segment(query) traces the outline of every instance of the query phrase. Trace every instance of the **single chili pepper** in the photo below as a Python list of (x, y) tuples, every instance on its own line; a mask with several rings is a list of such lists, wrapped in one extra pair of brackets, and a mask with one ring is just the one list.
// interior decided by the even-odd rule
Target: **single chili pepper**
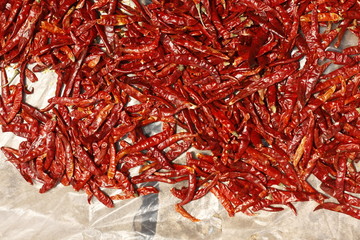
[(153, 158), (155, 158), (157, 162), (162, 165), (164, 169), (173, 169), (172, 165), (170, 161), (167, 156), (162, 153), (158, 148), (154, 147), (153, 147), (148, 150), (150, 150), (149, 152)]
[(157, 188), (150, 186), (144, 186), (146, 187), (141, 187), (136, 190), (138, 192), (139, 196), (146, 196), (146, 195), (159, 193), (159, 190)]
[[(239, 200), (236, 195), (239, 194), (240, 196), (239, 192), (235, 191), (238, 189), (234, 187), (236, 186), (234, 183), (234, 181), (229, 181), (233, 183), (233, 184), (226, 185), (221, 182), (218, 183), (219, 190), (223, 193), (224, 197), (226, 197), (234, 206), (238, 206), (242, 204), (242, 201)], [(245, 196), (246, 194), (245, 192), (245, 194), (243, 193)], [(238, 180), (237, 182), (239, 182)]]
[(17, 83), (15, 92), (13, 93), (14, 95), (15, 96), (12, 104), (12, 108), (9, 113), (8, 113), (6, 118), (5, 121), (9, 123), (10, 122), (11, 122), (19, 111), (20, 111), (22, 99), (23, 93), (22, 95), (23, 87), (21, 84), (18, 84)]
[[(230, 32), (227, 31), (227, 30), (221, 21), (221, 20), (216, 10), (216, 7), (215, 2), (210, 2), (209, 4), (210, 6), (210, 10), (208, 6), (208, 8), (210, 11), (210, 17), (215, 27), (218, 32), (219, 36), (224, 37), (222, 38), (226, 39), (230, 38)], [(200, 12), (200, 7), (198, 10), (200, 18), (201, 22), (202, 20)], [(200, 4), (196, 6), (198, 6), (201, 4), (199, 3)], [(203, 23), (202, 25), (204, 25)]]
[(92, 192), (96, 198), (106, 206), (110, 208), (114, 207), (113, 203), (110, 197), (103, 192), (96, 184), (95, 182), (91, 181), (90, 182), (90, 187)]
[(4, 68), (1, 68), (1, 95), (3, 99), (3, 101), (5, 105), (6, 108), (7, 106), (8, 102), (9, 104), (10, 94), (9, 85), (8, 81), (7, 74)]
[(189, 184), (188, 190), (186, 196), (179, 204), (181, 206), (182, 206), (190, 202), (194, 198), (196, 190), (196, 176), (194, 170), (187, 167), (189, 172), (188, 178)]
[(87, 183), (91, 177), (92, 176), (90, 172), (86, 170), (81, 168), (79, 164), (76, 162), (75, 161), (75, 166), (74, 177), (72, 183), (73, 188), (77, 191), (84, 188)]
[(108, 115), (109, 115), (111, 111), (114, 106), (113, 104), (109, 104), (99, 111), (99, 112), (92, 122), (88, 127), (87, 130), (86, 135), (91, 135), (95, 133), (103, 123)]
[[(323, 34), (321, 38), (322, 38), (322, 48), (325, 49), (326, 49), (337, 36), (339, 34), (340, 30), (341, 29), (338, 28), (331, 30), (329, 33)], [(343, 53), (346, 54), (347, 54), (344, 49)]]
[[(336, 87), (334, 86), (333, 86), (322, 95), (321, 95), (309, 102), (307, 106), (303, 109), (301, 113), (302, 115), (302, 120), (306, 118), (307, 114), (307, 112), (313, 111), (319, 107), (319, 106), (325, 102), (331, 97), (334, 92)], [(305, 114), (302, 114), (303, 113)]]
[[(343, 20), (343, 18), (339, 15), (335, 13), (329, 12), (331, 13), (319, 13), (317, 14), (317, 18), (319, 22), (337, 21)], [(311, 14), (307, 14), (300, 17), (301, 22), (302, 21), (311, 22)]]
[(200, 42), (193, 40), (195, 39), (191, 39), (179, 38), (180, 39), (175, 38), (174, 40), (173, 38), (173, 42), (181, 46), (192, 49), (192, 50), (201, 52), (202, 53), (207, 54), (218, 57), (225, 60), (229, 60), (229, 57), (222, 53), (217, 50), (207, 46), (205, 46)]
[(243, 98), (246, 97), (259, 90), (267, 87), (281, 81), (285, 79), (289, 76), (294, 72), (296, 68), (295, 64), (290, 64), (282, 69), (278, 72), (272, 74), (258, 81), (256, 81), (251, 84), (244, 89), (229, 102), (230, 105), (232, 105)]
[(110, 0), (101, 0), (96, 2), (91, 6), (91, 10), (93, 10), (104, 7), (105, 5), (109, 4)]
[(233, 216), (235, 213), (235, 209), (233, 205), (231, 203), (223, 194), (218, 188), (216, 186), (212, 188), (211, 191), (220, 201), (223, 206), (226, 210), (228, 212), (229, 216)]
[(348, 205), (338, 204), (330, 202), (326, 202), (318, 206), (314, 209), (314, 211), (322, 209), (326, 209), (346, 214), (358, 219), (360, 219), (360, 214), (358, 209), (350, 206)]
[(335, 64), (346, 65), (350, 65), (354, 64), (354, 60), (349, 56), (342, 53), (330, 51), (325, 51), (326, 58), (327, 58), (334, 61)]
[(185, 65), (192, 65), (208, 71), (214, 77), (216, 81), (220, 81), (220, 77), (218, 72), (216, 68), (213, 66), (207, 63), (206, 60), (204, 60), (198, 59), (198, 58), (191, 55), (186, 54), (174, 55), (176, 54), (172, 54), (170, 55), (166, 55), (165, 58), (166, 61), (169, 62)]
[(32, 133), (28, 128), (27, 125), (21, 124), (6, 124), (5, 119), (2, 126), (2, 131), (5, 132), (12, 132), (16, 135), (27, 139), (32, 138), (33, 134)]
[(116, 157), (112, 163), (111, 161), (108, 172), (108, 176), (110, 179), (114, 177), (116, 165), (121, 158), (130, 153), (140, 151), (149, 147), (153, 147), (162, 142), (169, 137), (167, 132), (161, 132), (159, 133), (141, 141), (140, 141), (136, 144), (121, 150), (121, 151), (117, 153)]
[(176, 204), (175, 206), (175, 210), (179, 213), (186, 218), (190, 219), (192, 222), (196, 222), (200, 221), (200, 220), (194, 217), (187, 212), (180, 204)]
[(189, 149), (192, 146), (193, 142), (185, 139), (182, 142), (175, 144), (172, 145), (171, 150), (166, 153), (165, 156), (170, 161), (174, 160)]
[(86, 107), (94, 104), (99, 100), (93, 99), (84, 99), (76, 97), (54, 97), (48, 100), (50, 104), (59, 104), (67, 106), (71, 106)]
[(48, 172), (50, 177), (58, 182), (62, 179), (64, 171), (65, 171), (65, 156), (64, 147), (60, 139), (56, 135), (55, 140), (55, 150), (56, 156), (52, 162), (51, 163), (48, 170), (46, 171)]
[(345, 48), (343, 51), (344, 54), (349, 55), (353, 55), (360, 54), (360, 46), (352, 46)]
[(44, 182), (44, 183), (40, 190), (38, 191), (41, 193), (43, 193), (53, 188), (56, 183), (56, 181), (55, 181), (51, 178), (45, 173), (43, 168), (42, 161), (44, 157), (45, 156), (38, 156), (36, 160), (36, 166), (37, 174), (39, 179)]
[(161, 88), (157, 86), (153, 86), (153, 89), (154, 93), (158, 95), (162, 98), (174, 104), (174, 105), (177, 109), (177, 111), (184, 109), (182, 108), (187, 108), (192, 109), (196, 108), (196, 105), (187, 100), (182, 97), (171, 88), (167, 87)]
[(352, 19), (349, 19), (347, 18), (342, 21), (341, 21), (339, 25), (340, 31), (338, 35), (337, 40), (334, 45), (337, 48), (339, 48), (343, 37), (345, 33), (345, 32), (350, 24), (351, 24)]
[(74, 155), (85, 168), (89, 169), (89, 171), (96, 175), (100, 174), (100, 171), (93, 161), (88, 155), (85, 150), (81, 146), (77, 145), (76, 147), (72, 146), (72, 147), (74, 151)]
[(70, 77), (67, 84), (65, 89), (64, 90), (64, 96), (69, 97), (70, 97), (70, 95), (72, 88), (74, 84), (75, 79), (81, 67), (81, 65), (85, 58), (88, 47), (85, 47), (85, 48), (81, 53), (71, 71)]
[(25, 73), (26, 77), (32, 82), (33, 82), (33, 83), (38, 81), (38, 79), (36, 75), (30, 70), (26, 68)]
[(162, 150), (174, 143), (181, 140), (185, 138), (187, 139), (195, 137), (196, 135), (189, 133), (178, 133), (171, 136), (167, 139), (159, 144), (158, 144), (157, 148), (160, 150)]
[(43, 166), (44, 170), (47, 171), (50, 167), (52, 163), (55, 158), (56, 152), (55, 154), (54, 148), (55, 150), (55, 133), (51, 132), (46, 136), (46, 157)]
[(347, 144), (342, 144), (338, 146), (337, 151), (340, 152), (356, 152), (360, 151), (360, 146), (359, 144), (351, 143), (345, 143)]
[(71, 180), (74, 174), (74, 161), (72, 153), (72, 149), (71, 146), (69, 142), (64, 135), (60, 134), (58, 135), (63, 144), (66, 158), (65, 162), (66, 174), (68, 180)]
[(134, 22), (139, 20), (135, 17), (134, 17), (127, 15), (103, 15), (97, 20), (97, 24), (102, 25), (121, 26)]
[(15, 166), (20, 172), (24, 179), (31, 184), (33, 184), (33, 179), (35, 179), (35, 171), (31, 171), (33, 170), (30, 168), (28, 163), (23, 163), (17, 164), (17, 159), (15, 155), (17, 154), (18, 155), (19, 153), (13, 149), (6, 147), (2, 147), (1, 149), (4, 154)]
[(340, 15), (344, 18), (351, 19), (360, 19), (360, 13), (359, 15), (358, 11), (354, 10), (351, 10), (347, 11), (341, 14), (343, 15)]

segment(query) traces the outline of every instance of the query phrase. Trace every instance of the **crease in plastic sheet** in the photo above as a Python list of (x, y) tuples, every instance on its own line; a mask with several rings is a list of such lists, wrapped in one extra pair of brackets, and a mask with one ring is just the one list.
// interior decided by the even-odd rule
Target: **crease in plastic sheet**
[[(358, 240), (360, 235), (359, 221), (349, 216), (325, 210), (313, 211), (317, 204), (315, 202), (295, 203), (298, 211), (297, 216), (289, 209), (275, 213), (261, 211), (253, 216), (247, 216), (241, 213), (232, 218), (228, 217), (226, 212), (215, 197), (210, 194), (185, 206), (187, 210), (201, 221), (194, 224), (174, 211), (174, 205), (178, 200), (169, 193), (171, 186), (163, 183), (148, 183), (160, 188), (160, 193), (129, 200), (115, 201), (115, 208), (109, 209), (96, 200), (88, 204), (86, 194), (82, 191), (76, 192), (70, 187), (59, 186), (44, 194), (37, 193), (41, 185), (31, 185), (26, 182), (11, 163), (5, 161), (5, 157), (0, 152), (0, 240), (79, 240), (106, 240), (117, 239), (136, 240), (140, 239), (153, 240), (204, 239), (209, 240), (218, 239), (265, 240), (323, 240), (335, 240), (339, 239)], [(56, 78), (52, 71), (47, 71), (39, 75), (39, 82), (29, 85), (35, 89), (35, 94), (27, 96), (27, 102), (40, 107), (45, 107), (48, 98), (52, 96)], [(0, 146), (7, 146), (16, 147), (24, 140), (9, 133), (0, 133)], [(351, 46), (351, 35), (344, 45)], [(311, 181), (315, 186), (319, 184), (314, 177)], [(10, 76), (15, 73), (11, 69), (7, 69)], [(156, 129), (147, 129), (151, 132)]]

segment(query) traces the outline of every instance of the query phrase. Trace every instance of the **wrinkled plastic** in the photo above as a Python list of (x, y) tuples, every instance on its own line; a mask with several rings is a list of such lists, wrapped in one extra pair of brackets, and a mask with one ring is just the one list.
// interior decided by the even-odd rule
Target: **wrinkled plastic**
[[(299, 203), (294, 204), (298, 210), (298, 217), (289, 209), (276, 213), (260, 212), (254, 216), (239, 214), (232, 218), (228, 217), (226, 212), (215, 197), (210, 194), (203, 198), (190, 203), (186, 207), (192, 214), (202, 221), (194, 223), (184, 218), (174, 210), (174, 204), (178, 201), (169, 192), (170, 186), (166, 184), (160, 184), (161, 194), (154, 194), (130, 200), (118, 201), (112, 209), (107, 208), (95, 199), (89, 206), (85, 192), (76, 192), (70, 187), (59, 186), (44, 194), (38, 193), (39, 185), (33, 186), (24, 181), (15, 168), (2, 157), (0, 165), (0, 222), (0, 239), (18, 240), (29, 239), (43, 240), (48, 239), (75, 240), (79, 239), (90, 240), (133, 239), (153, 239), (157, 240), (166, 239), (244, 239), (248, 240), (277, 239), (291, 239), (295, 240), (310, 239), (358, 239), (360, 232), (359, 221), (343, 214), (322, 210), (315, 212), (311, 211), (317, 206), (315, 202)], [(1, 134), (0, 142), (4, 143), (4, 134)]]
[[(172, 186), (161, 183), (153, 183), (160, 189), (160, 193), (122, 201), (115, 201), (115, 208), (108, 208), (95, 199), (88, 205), (87, 196), (84, 191), (76, 192), (71, 188), (60, 185), (44, 194), (37, 193), (40, 188), (39, 184), (31, 185), (25, 181), (11, 163), (5, 161), (5, 157), (0, 152), (0, 240), (22, 240), (26, 239), (43, 240), (97, 240), (124, 239), (128, 240), (149, 239), (159, 240), (200, 239), (212, 240), (219, 239), (264, 240), (302, 240), (325, 239), (329, 240), (342, 239), (352, 240), (359, 239), (360, 234), (359, 221), (349, 216), (326, 210), (312, 211), (318, 204), (314, 202), (293, 203), (298, 210), (297, 216), (289, 209), (276, 213), (260, 211), (253, 216), (249, 216), (239, 213), (234, 217), (228, 217), (226, 212), (215, 197), (211, 194), (190, 203), (185, 206), (189, 213), (202, 221), (194, 223), (183, 217), (174, 210), (174, 205), (178, 200), (169, 191)], [(55, 81), (54, 72), (48, 71), (38, 75), (40, 81), (30, 84), (29, 88), (34, 87), (35, 93), (27, 97), (26, 101), (32, 105), (40, 107), (46, 106), (47, 101), (54, 93)], [(17, 147), (22, 139), (9, 133), (0, 133), (0, 146), (6, 146)], [(343, 47), (352, 46), (351, 36), (344, 36), (348, 39)], [(310, 182), (318, 189), (318, 181), (311, 177)], [(9, 76), (14, 73), (11, 69), (7, 69)]]

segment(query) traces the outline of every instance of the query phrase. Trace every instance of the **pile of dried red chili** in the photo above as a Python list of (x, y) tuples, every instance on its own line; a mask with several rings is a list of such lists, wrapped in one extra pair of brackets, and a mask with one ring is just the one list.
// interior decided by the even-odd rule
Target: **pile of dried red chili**
[[(184, 205), (209, 193), (214, 194), (232, 217), (237, 211), (250, 215), (260, 210), (281, 211), (282, 205), (295, 209), (292, 202), (313, 200), (319, 203), (317, 209), (325, 208), (360, 218), (360, 200), (355, 194), (360, 193), (360, 176), (356, 164), (360, 159), (360, 92), (359, 88), (360, 78), (360, 8), (359, 1), (351, 0), (156, 0), (146, 5), (134, 0), (130, 6), (118, 0), (36, 0), (0, 0), (0, 60), (1, 82), (0, 121), (3, 132), (11, 132), (25, 139), (17, 149), (2, 147), (3, 153), (29, 183), (36, 181), (44, 184), (39, 192), (45, 192), (60, 183), (86, 192), (90, 199), (94, 196), (107, 206), (112, 208), (113, 200), (126, 199), (157, 192), (156, 188), (140, 184), (157, 181), (172, 184), (183, 181), (186, 187), (172, 189), (172, 194), (180, 199), (175, 210), (194, 221), (198, 221), (184, 209)], [(27, 104), (26, 96), (33, 93), (26, 83), (37, 81), (36, 73), (50, 68), (57, 73), (56, 93), (43, 110)], [(20, 71), (20, 81), (16, 85), (9, 80), (5, 70), (11, 63)], [(322, 194), (307, 182), (310, 174), (320, 179)], [(108, 196), (104, 191), (107, 187), (121, 190), (119, 194)], [(345, 33), (357, 41), (352, 46), (346, 45)], [(161, 123), (160, 131), (147, 131), (154, 123)], [(208, 151), (196, 154), (189, 148)], [(186, 152), (186, 160), (180, 161), (179, 156)]]

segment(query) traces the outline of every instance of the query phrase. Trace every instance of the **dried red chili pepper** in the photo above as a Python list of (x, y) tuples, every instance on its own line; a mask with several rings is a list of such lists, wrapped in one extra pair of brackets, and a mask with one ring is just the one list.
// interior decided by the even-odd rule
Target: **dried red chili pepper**
[[(26, 139), (19, 145), (19, 150), (3, 147), (4, 154), (28, 182), (39, 181), (43, 183), (42, 192), (47, 191), (59, 183), (87, 192), (89, 200), (94, 196), (109, 208), (113, 206), (112, 200), (126, 199), (158, 192), (157, 188), (136, 186), (143, 182), (158, 181), (174, 184), (181, 181), (188, 181), (187, 187), (170, 191), (182, 201), (175, 206), (178, 212), (193, 221), (199, 221), (182, 207), (210, 192), (215, 195), (231, 216), (240, 211), (249, 215), (259, 210), (278, 211), (284, 209), (273, 204), (282, 204), (297, 212), (292, 202), (314, 200), (321, 204), (317, 207), (345, 213), (359, 219), (359, 199), (350, 194), (360, 192), (359, 177), (353, 166), (360, 156), (359, 121), (360, 96), (359, 85), (359, 44), (342, 48), (345, 32), (350, 31), (359, 37), (359, 3), (354, 0), (344, 2), (324, 1), (317, 2), (276, 0), (266, 1), (154, 1), (146, 6), (136, 0), (133, 7), (116, 0), (88, 1), (66, 0), (59, 6), (31, 0), (22, 1), (12, 0), (9, 8), (0, 15), (0, 62), (1, 80), (0, 121), (3, 131), (9, 131)], [(57, 75), (55, 95), (41, 111), (27, 102), (27, 95), (37, 93), (29, 91), (26, 82), (46, 82), (33, 73), (53, 68)], [(321, 181), (321, 189), (337, 199), (339, 204), (329, 203), (307, 179), (312, 174)], [(5, 68), (13, 62), (19, 67), (20, 83), (8, 78)], [(191, 148), (210, 151), (212, 155), (187, 153), (187, 160), (179, 164), (177, 157)], [(120, 189), (123, 193), (110, 197), (103, 192), (103, 188)], [(131, 169), (140, 166), (139, 175), (130, 175)], [(31, 71), (28, 64), (36, 64)], [(328, 28), (320, 32), (325, 23)], [(342, 65), (335, 70), (334, 64)]]

